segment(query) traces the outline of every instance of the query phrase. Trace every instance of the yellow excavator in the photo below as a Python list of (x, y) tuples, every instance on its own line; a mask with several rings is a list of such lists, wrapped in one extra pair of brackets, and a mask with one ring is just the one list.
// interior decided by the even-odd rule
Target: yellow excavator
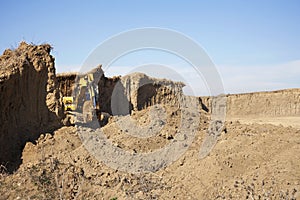
[(74, 111), (80, 113), (82, 113), (83, 121), (86, 122), (90, 122), (94, 119), (96, 118), (100, 119), (101, 117), (99, 110), (100, 107), (98, 101), (98, 81), (97, 83), (95, 82), (100, 80), (100, 76), (104, 73), (102, 72), (101, 65), (96, 68), (85, 74), (81, 74), (77, 76), (77, 79), (74, 91), (73, 92), (73, 96), (69, 96), (63, 97), (64, 110), (68, 112), (69, 111)]
[(64, 110), (67, 111), (75, 111), (76, 109), (76, 105), (74, 103), (74, 98), (70, 96), (65, 96), (67, 97), (63, 97)]

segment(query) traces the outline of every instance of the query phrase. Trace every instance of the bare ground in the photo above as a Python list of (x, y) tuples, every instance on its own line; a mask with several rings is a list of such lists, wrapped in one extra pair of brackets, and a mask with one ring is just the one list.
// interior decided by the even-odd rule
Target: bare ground
[(235, 118), (229, 118), (229, 120), (238, 121), (239, 121), (244, 124), (250, 124), (254, 123), (261, 124), (271, 124), (279, 126), (289, 127), (290, 126), (295, 128), (300, 129), (300, 116), (289, 116), (285, 117), (251, 117)]
[[(203, 159), (199, 159), (199, 150), (205, 135), (205, 124), (202, 120), (202, 127), (197, 133), (194, 141), (185, 154), (179, 159), (170, 165), (156, 172), (133, 174), (112, 169), (90, 155), (80, 140), (75, 127), (64, 127), (58, 130), (53, 134), (44, 134), (38, 139), (37, 144), (27, 143), (23, 152), (23, 163), (15, 173), (11, 174), (2, 173), (0, 177), (0, 199), (146, 199), (300, 199), (300, 131), (297, 123), (289, 118), (277, 119), (242, 119), (238, 121), (231, 119), (227, 121), (226, 129), (219, 138), (218, 142), (210, 155)], [(113, 121), (105, 129), (111, 141), (126, 150), (133, 146), (136, 151), (151, 151), (167, 144), (172, 138), (165, 134), (174, 131), (178, 116), (169, 117), (169, 124), (162, 133), (151, 140), (138, 140), (123, 136), (117, 129)], [(139, 111), (134, 114), (134, 118), (138, 119), (140, 123), (147, 123), (146, 111)], [(277, 126), (272, 124), (281, 124)]]

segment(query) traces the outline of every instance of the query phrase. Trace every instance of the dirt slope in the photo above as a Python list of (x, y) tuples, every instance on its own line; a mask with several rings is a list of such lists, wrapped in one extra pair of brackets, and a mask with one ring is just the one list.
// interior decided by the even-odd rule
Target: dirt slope
[[(42, 135), (38, 140), (36, 145), (28, 142), (23, 153), (23, 163), (20, 168), (15, 174), (8, 176), (3, 175), (0, 182), (0, 191), (3, 198), (13, 199), (17, 198), (46, 199), (109, 199), (113, 198), (124, 199), (296, 199), (300, 198), (300, 131), (293, 128), (288, 128), (281, 126), (252, 124), (246, 125), (235, 122), (228, 122), (226, 126), (226, 132), (221, 135), (217, 144), (209, 156), (203, 159), (199, 159), (199, 149), (205, 135), (206, 124), (202, 122), (202, 127), (197, 133), (193, 143), (188, 150), (180, 159), (156, 172), (137, 174), (132, 174), (113, 169), (91, 156), (82, 143), (78, 135), (75, 127), (65, 127), (56, 131), (53, 136), (49, 134)], [(112, 122), (105, 127), (105, 133), (111, 142), (123, 149), (137, 152), (150, 151), (160, 148), (175, 139), (162, 134), (148, 140), (140, 140), (121, 134), (124, 130), (116, 131), (116, 122)], [(162, 133), (172, 133), (175, 127), (172, 121), (176, 123), (177, 117), (169, 115), (170, 123)], [(135, 112), (134, 117), (141, 123), (147, 123), (144, 110)]]

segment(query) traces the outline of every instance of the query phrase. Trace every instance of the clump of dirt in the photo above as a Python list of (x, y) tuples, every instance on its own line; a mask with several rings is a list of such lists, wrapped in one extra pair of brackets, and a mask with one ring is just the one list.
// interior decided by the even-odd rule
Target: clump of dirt
[(0, 117), (1, 124), (0, 129), (0, 164), (5, 166), (9, 171), (13, 171), (21, 162), (21, 155), (23, 147), (27, 141), (33, 141), (37, 139), (41, 132), (52, 131), (61, 126), (61, 119), (63, 115), (60, 99), (60, 95), (55, 75), (54, 59), (50, 54), (51, 46), (47, 44), (41, 45), (31, 45), (21, 42), (19, 47), (14, 50), (7, 49), (0, 58), (0, 106), (2, 110)]

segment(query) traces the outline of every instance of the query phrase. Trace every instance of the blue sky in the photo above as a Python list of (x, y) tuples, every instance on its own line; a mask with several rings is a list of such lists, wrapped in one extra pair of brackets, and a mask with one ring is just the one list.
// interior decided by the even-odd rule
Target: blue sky
[[(21, 40), (38, 44), (43, 43), (51, 43), (54, 48), (52, 53), (56, 59), (56, 67), (58, 72), (73, 71), (79, 68), (92, 50), (105, 40), (111, 36), (130, 29), (146, 27), (158, 27), (176, 30), (190, 37), (203, 47), (216, 65), (222, 77), (226, 93), (271, 90), (295, 87), (300, 87), (300, 82), (298, 78), (300, 74), (300, 1), (292, 0), (288, 1), (270, 0), (260, 1), (256, 0), (252, 1), (170, 1), (128, 1), (45, 1), (2, 1), (0, 8), (0, 14), (1, 20), (0, 49), (1, 53), (7, 48), (15, 48)], [(124, 65), (123, 69), (117, 68), (108, 74), (125, 73), (129, 70), (128, 66), (141, 65), (149, 62), (149, 56), (143, 54), (121, 59), (115, 64), (120, 67)], [(168, 60), (161, 55), (153, 55), (154, 62), (165, 63), (169, 65), (176, 65), (176, 69), (185, 70), (186, 66), (176, 60)], [(201, 94), (202, 87), (198, 87), (198, 78), (194, 76), (187, 70), (184, 75), (197, 90), (196, 94)]]

